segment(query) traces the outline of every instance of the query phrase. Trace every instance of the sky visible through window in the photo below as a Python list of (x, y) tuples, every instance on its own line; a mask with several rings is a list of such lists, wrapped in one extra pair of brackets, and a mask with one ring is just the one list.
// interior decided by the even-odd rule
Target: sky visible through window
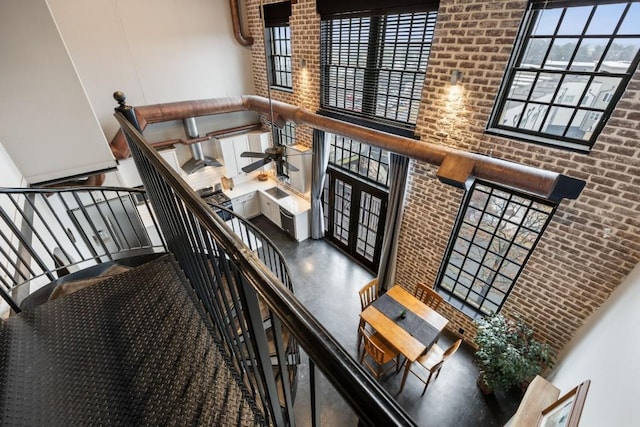
[(579, 146), (590, 146), (636, 66), (640, 49), (640, 3), (621, 3), (553, 8), (534, 11), (531, 28), (516, 62), (509, 76), (509, 85), (504, 102), (494, 124), (498, 128), (518, 130), (526, 134), (535, 134), (575, 143)]

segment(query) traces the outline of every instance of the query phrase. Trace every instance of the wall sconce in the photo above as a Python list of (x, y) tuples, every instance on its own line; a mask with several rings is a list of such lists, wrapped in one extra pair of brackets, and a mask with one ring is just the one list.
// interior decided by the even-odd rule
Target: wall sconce
[(454, 70), (451, 75), (451, 78), (450, 82), (452, 86), (458, 85), (457, 84), (458, 82), (462, 80), (462, 72), (459, 70)]
[(302, 68), (306, 68), (306, 61), (305, 59), (301, 59), (299, 62), (300, 67)]

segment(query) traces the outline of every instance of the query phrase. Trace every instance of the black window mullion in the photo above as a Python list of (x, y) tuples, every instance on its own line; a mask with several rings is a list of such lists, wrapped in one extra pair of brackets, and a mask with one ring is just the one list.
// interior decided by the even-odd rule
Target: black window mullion
[[(515, 238), (522, 227), (519, 225), (516, 230), (514, 234), (514, 238), (510, 240), (505, 251), (503, 255), (497, 254), (501, 259), (498, 265), (495, 270), (495, 274), (491, 281), (491, 287), (493, 287), (493, 283), (495, 280), (498, 274), (501, 270), (512, 246), (513, 246)], [(529, 211), (528, 208), (525, 213), (525, 218)], [(520, 268), (521, 266), (519, 263), (518, 265)], [(498, 236), (495, 233), (494, 236)], [(500, 238), (502, 237), (497, 237)], [(509, 261), (512, 262), (514, 261)]]
[[(489, 215), (494, 216), (487, 211), (491, 197), (493, 194), (493, 190), (489, 193), (484, 193), (487, 194), (487, 199), (481, 211), (480, 218), (478, 224), (475, 228), (467, 251), (462, 262), (460, 269), (460, 274), (464, 271), (464, 267), (465, 261), (469, 258), (469, 254), (474, 243), (478, 232), (481, 228), (480, 226), (482, 219), (485, 215)], [(467, 300), (470, 294), (473, 287), (473, 284), (482, 265), (482, 263), (478, 262), (479, 265), (478, 270), (472, 279), (464, 299)], [(489, 241), (486, 248), (482, 248), (482, 246), (476, 244), (474, 245), (481, 248), (485, 251), (482, 256), (482, 260), (485, 259), (487, 254), (490, 250), (490, 245), (491, 241)], [(481, 230), (486, 232), (486, 230)], [(471, 205), (469, 204), (467, 207)]]
[(375, 180), (379, 182), (380, 178), (380, 174), (383, 168), (382, 157), (382, 150), (380, 149), (376, 149), (376, 151), (378, 154), (376, 161), (377, 161), (377, 169), (376, 176)]
[[(604, 3), (592, 0), (574, 3), (566, 2), (533, 3), (533, 12), (526, 16), (519, 41), (509, 65), (509, 69), (487, 127), (487, 131), (540, 143), (581, 151), (590, 150), (632, 77), (640, 61), (640, 52), (635, 43), (616, 44), (619, 39), (635, 39), (640, 37), (640, 30), (630, 27), (631, 14), (633, 1), (608, 1)], [(614, 85), (612, 95), (604, 99), (595, 98), (593, 105), (587, 106), (582, 105), (594, 80), (601, 77), (613, 79)], [(516, 85), (516, 76), (521, 72), (530, 73), (533, 77), (526, 100), (508, 96)], [(559, 34), (561, 28), (568, 29), (569, 12), (575, 7), (589, 6), (582, 27), (574, 32), (568, 31)], [(527, 112), (532, 104), (545, 107), (540, 126), (529, 129), (522, 128)], [(621, 4), (624, 8), (619, 8), (614, 25), (605, 28), (598, 20), (606, 16), (598, 11), (610, 4)], [(560, 76), (560, 82), (554, 87), (542, 85), (535, 100), (533, 90), (539, 82), (543, 73)], [(588, 76), (588, 83), (580, 94), (571, 84), (564, 84), (572, 76)], [(563, 85), (570, 90), (569, 95), (579, 99), (577, 103), (561, 104), (557, 98)], [(566, 66), (551, 70), (556, 64), (545, 65), (551, 56), (552, 49), (556, 44), (562, 55), (553, 55), (554, 61), (566, 62)], [(558, 10), (559, 16), (553, 28), (549, 28), (550, 21), (543, 21), (545, 10)], [(524, 68), (525, 55), (529, 58), (541, 59), (540, 65)], [(536, 39), (550, 40), (544, 51), (539, 50)], [(616, 61), (625, 72), (616, 71), (615, 66), (610, 66), (604, 61)], [(583, 65), (576, 61), (580, 52), (588, 54), (582, 61), (589, 61)], [(539, 21), (548, 30), (533, 34)], [(591, 46), (597, 47), (598, 56), (590, 51)], [(622, 29), (623, 22), (627, 27), (624, 34), (618, 34)], [(521, 79), (518, 84), (526, 88), (527, 82)], [(574, 49), (565, 57), (567, 47)], [(596, 28), (591, 34), (587, 34), (590, 28)], [(599, 40), (590, 45), (588, 40)], [(594, 117), (590, 112), (600, 113)], [(578, 120), (584, 114), (584, 120)], [(619, 48), (621, 56), (617, 56)]]
[(362, 110), (364, 114), (371, 116), (375, 115), (375, 93), (377, 90), (378, 77), (379, 71), (377, 67), (379, 57), (381, 26), (381, 17), (371, 17), (370, 22), (367, 58), (367, 64), (364, 73)]
[(271, 75), (267, 77), (271, 86), (288, 88), (292, 88), (291, 49), (290, 44), (292, 39), (286, 34), (288, 26), (273, 26), (266, 28), (265, 34), (265, 45), (268, 46), (269, 68)]
[(366, 146), (368, 147), (365, 149), (367, 152), (366, 158), (367, 166), (367, 175), (370, 176), (371, 167), (372, 163), (371, 154), (371, 148), (370, 146)]
[[(475, 182), (463, 198), (463, 203), (457, 216), (456, 223), (437, 277), (437, 289), (451, 300), (460, 301), (463, 312), (475, 316), (489, 313), (495, 306), (498, 311), (510, 293), (527, 261), (549, 223), (555, 210), (554, 204), (500, 187), (494, 184)], [(485, 242), (479, 242), (478, 232), (482, 227), (483, 221), (490, 216), (499, 220), (492, 232), (482, 231), (489, 234), (489, 239)], [(531, 215), (536, 215), (535, 219), (543, 220), (539, 230), (531, 230), (526, 224)], [(454, 267), (458, 270), (457, 277), (451, 277), (448, 273), (449, 266), (455, 266), (451, 261), (454, 254), (460, 261), (460, 267)], [(518, 240), (522, 238), (522, 230), (528, 230), (527, 239), (534, 238), (529, 247), (522, 246)], [(476, 224), (469, 223), (465, 219), (470, 208), (474, 209), (474, 216), (479, 215)], [(473, 227), (471, 241), (461, 235), (463, 223), (468, 228)], [(474, 197), (477, 193), (483, 193), (485, 199), (482, 207), (473, 203)], [(505, 236), (501, 236), (500, 225), (514, 228)], [(464, 241), (467, 247), (463, 254), (456, 246), (457, 241)], [(462, 273), (472, 278), (467, 287), (462, 282)], [(489, 255), (499, 263), (495, 268), (487, 263)], [(464, 268), (466, 264), (476, 267), (475, 273), (465, 272)], [(445, 278), (453, 282), (450, 290), (443, 285)], [(514, 222), (509, 216), (523, 216), (519, 222)], [(492, 251), (492, 243), (495, 247), (496, 243), (505, 247), (497, 247), (499, 252)], [(487, 280), (483, 279), (479, 276), (483, 270), (487, 272)], [(475, 255), (472, 249), (475, 245), (482, 252)], [(475, 284), (481, 284), (482, 291), (473, 290)], [(509, 259), (510, 255), (519, 257), (523, 256), (523, 260)], [(509, 271), (501, 272), (508, 261)], [(511, 253), (514, 246), (520, 250), (516, 254)], [(497, 288), (496, 280), (504, 289)], [(540, 209), (544, 205), (551, 209)], [(495, 216), (494, 212), (499, 212), (499, 216)]]
[[(456, 230), (456, 240), (461, 239), (468, 242), (467, 249), (464, 254), (461, 252), (455, 249), (455, 241), (452, 250), (457, 252), (463, 256), (459, 269), (452, 291), (454, 292), (458, 289), (465, 293), (464, 300), (466, 300), (469, 296), (473, 281), (469, 286), (465, 292), (464, 287), (460, 282), (460, 277), (464, 271), (464, 265), (467, 258), (468, 258), (478, 231), (478, 228), (475, 228), (470, 239), (466, 239), (459, 234), (461, 227)], [(483, 208), (481, 218), (484, 213), (485, 209)], [(448, 258), (450, 259), (450, 254)], [(475, 245), (479, 247), (481, 246)]]
[[(571, 128), (571, 124), (572, 124), (576, 116), (580, 110), (580, 108), (574, 108), (565, 128), (562, 134), (563, 137), (567, 137), (567, 135)], [(543, 124), (544, 126), (544, 121)]]
[[(348, 96), (353, 97), (344, 103), (342, 99), (325, 96), (321, 107), (328, 112), (341, 111), (355, 118), (376, 121), (373, 127), (380, 126), (389, 127), (392, 132), (401, 133), (413, 131), (417, 118), (428, 57), (422, 58), (432, 42), (436, 11), (429, 12), (413, 12), (391, 15), (324, 19), (322, 26), (324, 33), (321, 39), (327, 49), (331, 49), (333, 55), (342, 48), (342, 58), (337, 58), (331, 63), (322, 68), (323, 74), (321, 78), (322, 93), (338, 93), (330, 78), (332, 69), (354, 65), (347, 62), (343, 55), (352, 58), (355, 54), (353, 47), (357, 46), (361, 53), (360, 60), (354, 68), (349, 68), (349, 80), (356, 82), (348, 91)], [(351, 38), (347, 40), (330, 40), (328, 32), (335, 34), (351, 29)], [(394, 24), (398, 28), (390, 28)], [(352, 50), (347, 54), (349, 46)], [(388, 55), (388, 61), (383, 62)], [(402, 50), (400, 43), (405, 46)]]
[[(572, 113), (562, 134), (565, 138), (571, 127), (576, 115), (580, 109), (581, 103), (588, 92), (590, 86), (595, 76), (591, 76), (588, 83)], [(592, 7), (589, 17), (583, 28), (580, 41), (577, 45), (567, 65), (566, 71), (569, 72), (571, 66), (579, 50), (581, 45), (585, 38), (585, 34), (598, 7)], [(598, 62), (594, 68), (594, 72), (597, 72), (609, 49), (613, 41), (613, 37), (611, 37)], [(563, 73), (563, 76), (557, 86), (552, 100), (554, 100), (565, 78), (568, 73)], [(542, 122), (543, 127), (553, 106), (554, 105), (550, 105), (546, 112), (545, 116)], [(564, 18), (565, 9), (563, 12), (563, 19), (559, 20), (557, 31)], [(620, 20), (616, 28), (616, 32), (621, 22)]]

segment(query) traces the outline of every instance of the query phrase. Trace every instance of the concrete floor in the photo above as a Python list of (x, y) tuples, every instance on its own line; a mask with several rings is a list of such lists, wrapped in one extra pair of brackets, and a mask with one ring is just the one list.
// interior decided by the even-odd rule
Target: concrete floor
[[(356, 333), (359, 320), (360, 305), (357, 290), (375, 276), (324, 240), (308, 240), (298, 243), (274, 226), (265, 217), (261, 216), (253, 220), (254, 224), (264, 231), (283, 253), (290, 268), (295, 294), (350, 354), (356, 357), (357, 345)], [(473, 351), (464, 345), (444, 366), (438, 379), (431, 382), (425, 395), (421, 396), (424, 384), (413, 376), (409, 376), (402, 394), (397, 395), (402, 375), (390, 374), (380, 382), (420, 426), (490, 427), (503, 425), (514, 413), (521, 397), (518, 393), (498, 393), (494, 396), (484, 397), (475, 384), (478, 372), (473, 362)], [(356, 426), (358, 421), (354, 413), (327, 381), (323, 377), (320, 381), (321, 422), (323, 426)], [(295, 405), (297, 426), (310, 427), (309, 382), (307, 357), (303, 354), (303, 361), (299, 371), (297, 395)], [(456, 338), (447, 334), (440, 338), (439, 344), (443, 347), (450, 345)]]

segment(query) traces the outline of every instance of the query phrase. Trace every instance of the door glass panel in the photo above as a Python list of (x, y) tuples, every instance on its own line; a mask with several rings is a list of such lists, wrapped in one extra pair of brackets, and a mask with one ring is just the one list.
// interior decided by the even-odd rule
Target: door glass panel
[(363, 191), (361, 194), (360, 203), (359, 218), (357, 238), (356, 252), (370, 261), (373, 261), (375, 257), (375, 252), (378, 233), (378, 228), (382, 204), (381, 199)]
[(322, 201), (323, 205), (324, 231), (325, 233), (328, 232), (329, 226), (329, 214), (330, 210), (329, 205), (329, 191), (330, 183), (329, 185), (330, 177), (327, 175), (324, 180), (323, 191)]
[(349, 240), (349, 231), (351, 208), (351, 201), (352, 187), (348, 184), (336, 178), (334, 187), (335, 197), (335, 203), (333, 211), (334, 219), (334, 224), (333, 237), (337, 239), (344, 244), (348, 246)]
[(382, 236), (384, 229), (388, 195), (384, 191), (358, 179), (344, 174), (329, 167), (324, 197), (326, 219), (328, 219), (327, 231), (326, 235), (336, 246), (368, 268), (372, 271), (377, 271), (382, 249)]

